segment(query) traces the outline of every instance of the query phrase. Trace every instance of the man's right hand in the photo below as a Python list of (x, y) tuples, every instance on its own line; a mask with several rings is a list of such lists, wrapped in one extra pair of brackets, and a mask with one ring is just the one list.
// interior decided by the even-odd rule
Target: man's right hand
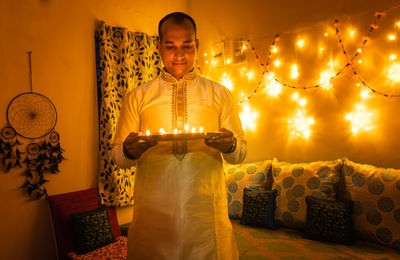
[(140, 138), (138, 133), (135, 133), (131, 132), (127, 137), (124, 142), (123, 145), (124, 152), (126, 156), (130, 159), (139, 159), (142, 154), (150, 148), (156, 145), (158, 141), (151, 141), (153, 142), (145, 141)]

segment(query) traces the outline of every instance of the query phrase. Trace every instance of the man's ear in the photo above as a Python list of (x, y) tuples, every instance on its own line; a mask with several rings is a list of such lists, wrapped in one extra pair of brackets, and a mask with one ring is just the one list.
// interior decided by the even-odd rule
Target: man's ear
[(156, 40), (158, 41), (156, 42), (158, 50), (162, 49), (161, 48), (161, 44), (160, 40)]

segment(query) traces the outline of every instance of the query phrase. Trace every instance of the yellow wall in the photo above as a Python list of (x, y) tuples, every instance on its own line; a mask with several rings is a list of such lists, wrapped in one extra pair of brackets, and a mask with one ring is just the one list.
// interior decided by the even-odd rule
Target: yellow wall
[[(62, 162), (60, 166), (61, 173), (47, 178), (51, 181), (46, 186), (50, 195), (84, 189), (97, 186), (98, 152), (97, 102), (96, 83), (94, 37), (96, 19), (105, 21), (109, 24), (126, 27), (133, 31), (144, 31), (153, 35), (157, 33), (157, 22), (166, 14), (175, 10), (184, 10), (186, 5), (183, 0), (153, 0), (147, 1), (113, 0), (109, 1), (101, 0), (82, 1), (76, 0), (61, 1), (43, 0), (20, 0), (16, 1), (0, 1), (0, 127), (6, 126), (6, 107), (13, 97), (20, 93), (29, 91), (29, 71), (27, 51), (32, 51), (33, 81), (33, 90), (50, 98), (56, 107), (58, 114), (56, 129), (60, 134), (62, 147), (67, 150), (64, 154), (68, 160)], [(20, 188), (25, 179), (19, 170), (14, 170), (6, 174), (0, 172), (0, 202), (1, 206), (0, 223), (0, 259), (55, 259), (55, 251), (46, 200), (29, 201)], [(131, 208), (119, 210), (120, 224), (130, 221)]]
[[(127, 27), (132, 31), (144, 31), (150, 34), (156, 34), (158, 20), (168, 12), (176, 10), (188, 11), (198, 22), (201, 51), (208, 51), (208, 46), (214, 42), (237, 37), (252, 38), (309, 27), (316, 23), (338, 17), (345, 17), (395, 5), (398, 0), (364, 1), (287, 1), (208, 1), (158, 0), (144, 1), (116, 0), (65, 1), (39, 0), (0, 1), (0, 125), (6, 126), (5, 112), (8, 103), (18, 94), (29, 90), (29, 76), (27, 51), (33, 51), (33, 90), (49, 97), (57, 107), (58, 119), (56, 130), (60, 133), (62, 147), (66, 149), (65, 156), (67, 160), (60, 165), (60, 174), (48, 177), (51, 182), (45, 185), (50, 195), (84, 189), (96, 186), (98, 138), (94, 38), (95, 20), (104, 20), (109, 24)], [(307, 142), (289, 142), (286, 133), (280, 129), (285, 112), (282, 108), (285, 104), (285, 100), (266, 101), (259, 96), (254, 100), (255, 108), (266, 111), (261, 114), (257, 131), (249, 134), (249, 153), (247, 161), (276, 157), (290, 161), (309, 161), (319, 159), (333, 159), (346, 156), (358, 161), (400, 168), (398, 148), (400, 144), (396, 131), (399, 127), (399, 121), (393, 116), (400, 111), (399, 101), (375, 101), (375, 105), (383, 109), (378, 137), (353, 139), (346, 133), (345, 126), (340, 124), (340, 115), (353, 104), (357, 94), (353, 89), (347, 90), (352, 78), (348, 76), (338, 86), (338, 92), (327, 97), (320, 93), (309, 98), (308, 109), (322, 126), (316, 127), (316, 134)], [(55, 251), (46, 201), (29, 201), (19, 188), (25, 179), (17, 169), (7, 174), (0, 173), (0, 202), (1, 206), (0, 259), (55, 259)], [(120, 223), (129, 222), (131, 215), (131, 207), (118, 210)], [(257, 42), (261, 49), (268, 45), (267, 40)], [(367, 17), (359, 22), (368, 26)], [(252, 89), (252, 84), (243, 88)]]

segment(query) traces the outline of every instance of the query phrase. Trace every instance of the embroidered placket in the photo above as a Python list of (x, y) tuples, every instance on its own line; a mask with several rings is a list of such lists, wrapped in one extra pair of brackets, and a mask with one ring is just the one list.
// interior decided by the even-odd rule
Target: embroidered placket
[[(174, 86), (174, 121), (175, 123), (174, 128), (184, 132), (184, 127), (186, 123), (186, 81), (178, 81)], [(175, 156), (180, 160), (183, 159), (187, 151), (187, 142), (183, 140), (174, 141), (173, 147)]]

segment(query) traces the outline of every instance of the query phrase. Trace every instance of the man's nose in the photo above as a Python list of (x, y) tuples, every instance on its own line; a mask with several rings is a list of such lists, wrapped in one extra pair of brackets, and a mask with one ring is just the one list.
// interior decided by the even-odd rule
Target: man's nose
[(179, 47), (175, 53), (175, 57), (177, 58), (181, 58), (184, 57), (184, 53), (183, 49), (180, 48)]

